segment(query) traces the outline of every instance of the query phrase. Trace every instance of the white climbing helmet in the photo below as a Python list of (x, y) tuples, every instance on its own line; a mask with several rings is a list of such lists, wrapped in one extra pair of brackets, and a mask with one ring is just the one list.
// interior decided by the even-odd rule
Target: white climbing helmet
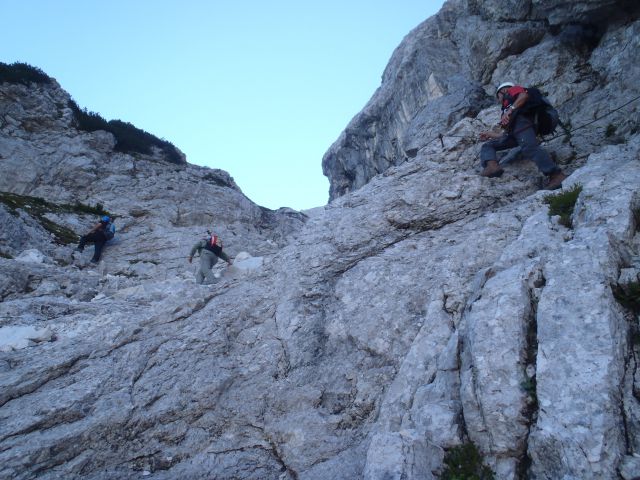
[(497, 97), (500, 90), (506, 87), (513, 87), (514, 85), (514, 83), (510, 82), (504, 82), (498, 86), (495, 93), (496, 97)]

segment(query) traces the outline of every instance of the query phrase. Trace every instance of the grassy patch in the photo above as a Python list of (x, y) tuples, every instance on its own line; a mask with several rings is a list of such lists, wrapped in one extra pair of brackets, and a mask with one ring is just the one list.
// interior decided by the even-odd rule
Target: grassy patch
[(41, 70), (25, 63), (17, 62), (10, 64), (0, 62), (0, 83), (7, 83), (28, 85), (32, 83), (48, 84), (52, 83), (52, 79)]
[(495, 477), (491, 469), (483, 464), (482, 458), (477, 448), (473, 443), (469, 442), (459, 446), (451, 448), (446, 452), (444, 460), (445, 468), (440, 478), (443, 480), (493, 480)]
[(544, 197), (543, 202), (549, 205), (549, 217), (559, 215), (560, 219), (559, 223), (569, 228), (572, 228), (571, 216), (573, 213), (576, 202), (582, 190), (582, 185), (577, 184), (570, 189), (559, 194), (553, 195), (548, 195)]
[(100, 216), (107, 215), (112, 216), (104, 207), (101, 203), (97, 203), (94, 207), (77, 202), (73, 205), (67, 204), (63, 204), (59, 206), (63, 211), (68, 212), (83, 214), (92, 214)]
[(74, 114), (76, 126), (79, 130), (90, 132), (101, 130), (109, 132), (114, 135), (116, 142), (115, 150), (126, 153), (133, 153), (152, 154), (152, 147), (160, 149), (171, 163), (179, 164), (183, 164), (184, 160), (174, 145), (167, 141), (160, 139), (149, 133), (136, 127), (130, 123), (119, 120), (106, 121), (100, 114), (80, 108), (75, 101), (69, 100), (69, 106)]
[(45, 215), (49, 213), (55, 213), (59, 214), (66, 213), (109, 215), (102, 205), (98, 204), (94, 207), (79, 203), (73, 204), (57, 204), (49, 202), (39, 197), (25, 196), (7, 192), (0, 192), (0, 203), (4, 204), (12, 215), (18, 216), (18, 209), (22, 209), (39, 222), (42, 227), (53, 235), (56, 243), (65, 245), (77, 242), (78, 238), (77, 234), (72, 230), (47, 219)]

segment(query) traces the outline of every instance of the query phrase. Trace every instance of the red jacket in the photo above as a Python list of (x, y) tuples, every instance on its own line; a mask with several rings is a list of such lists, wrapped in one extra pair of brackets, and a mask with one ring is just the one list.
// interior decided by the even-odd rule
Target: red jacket
[(513, 104), (518, 96), (523, 92), (527, 92), (526, 88), (521, 86), (517, 85), (516, 86), (510, 87), (507, 91), (505, 95), (503, 95), (502, 106), (503, 111)]

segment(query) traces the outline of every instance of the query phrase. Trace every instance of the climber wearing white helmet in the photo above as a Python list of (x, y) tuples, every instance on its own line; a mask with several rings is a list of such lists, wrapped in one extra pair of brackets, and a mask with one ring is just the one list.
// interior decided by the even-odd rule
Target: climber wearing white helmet
[(480, 154), (481, 164), (483, 168), (481, 175), (487, 177), (500, 177), (504, 172), (497, 160), (497, 151), (520, 147), (523, 156), (534, 161), (540, 171), (546, 175), (549, 179), (546, 189), (551, 190), (560, 188), (566, 176), (556, 165), (548, 153), (539, 144), (537, 137), (535, 124), (531, 116), (532, 106), (528, 89), (510, 82), (504, 82), (497, 87), (495, 95), (502, 108), (500, 126), (503, 132), (487, 131), (480, 133), (479, 137), (481, 141), (486, 141), (482, 146)]

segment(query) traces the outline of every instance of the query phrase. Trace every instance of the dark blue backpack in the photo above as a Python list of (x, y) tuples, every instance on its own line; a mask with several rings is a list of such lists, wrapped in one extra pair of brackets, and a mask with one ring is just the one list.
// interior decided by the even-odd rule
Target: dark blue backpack
[(109, 240), (113, 239), (115, 235), (116, 229), (116, 228), (113, 222), (110, 222), (105, 225), (104, 231), (106, 239)]

